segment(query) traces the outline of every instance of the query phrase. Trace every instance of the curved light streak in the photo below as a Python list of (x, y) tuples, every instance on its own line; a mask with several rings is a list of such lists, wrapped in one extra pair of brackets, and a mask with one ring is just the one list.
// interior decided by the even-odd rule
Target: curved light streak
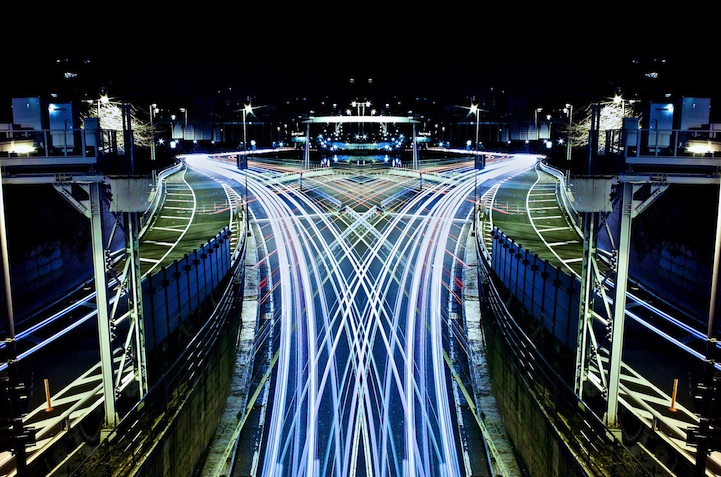
[[(422, 191), (416, 191), (418, 180), (400, 179), (410, 191), (381, 213), (374, 205), (383, 192), (375, 184), (364, 185), (364, 197), (354, 197), (339, 185), (303, 177), (303, 190), (286, 174), (267, 174), (263, 169), (239, 171), (232, 165), (197, 159), (189, 164), (236, 181), (240, 188), (246, 181), (256, 206), (267, 215), (267, 238), (274, 242), (273, 260), (277, 267), (279, 322), (274, 387), (263, 449), (262, 475), (405, 476), (464, 476), (454, 404), (448, 370), (444, 360), (442, 311), (447, 306), (452, 277), (443, 274), (454, 258), (451, 228), (465, 223), (474, 181), (468, 180), (478, 173), (472, 167), (433, 173), (434, 181), (426, 180)], [(512, 164), (492, 164), (478, 176), (480, 182), (529, 166), (530, 160)], [(336, 208), (337, 199), (313, 200), (329, 190), (343, 202), (367, 209), (362, 212), (351, 207)]]

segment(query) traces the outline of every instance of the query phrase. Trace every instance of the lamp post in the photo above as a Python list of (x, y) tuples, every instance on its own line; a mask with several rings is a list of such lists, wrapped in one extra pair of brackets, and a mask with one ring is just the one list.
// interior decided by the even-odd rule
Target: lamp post
[(151, 141), (151, 161), (156, 161), (155, 139), (154, 116), (157, 111), (157, 104), (154, 103), (149, 106), (149, 113)]
[(243, 167), (245, 170), (245, 214), (246, 234), (248, 230), (249, 220), (248, 214), (249, 210), (248, 205), (248, 170), (247, 147), (247, 127), (246, 122), (248, 114), (253, 114), (253, 109), (256, 109), (260, 107), (253, 107), (250, 103), (245, 105), (242, 110), (243, 118), (243, 143), (242, 158)]
[(242, 111), (243, 115), (243, 146), (242, 150), (243, 160), (243, 168), (245, 169), (244, 178), (244, 183), (245, 197), (244, 201), (245, 205), (244, 216), (244, 221), (246, 225), (246, 233), (247, 235), (249, 221), (248, 214), (249, 216), (248, 197), (248, 173), (247, 150), (247, 128), (246, 123), (247, 113), (252, 113), (252, 106), (249, 104), (245, 105)]
[(469, 115), (474, 114), (476, 119), (475, 136), (475, 168), (479, 169), (484, 169), (485, 165), (482, 161), (479, 160), (479, 128), (480, 122), (479, 118), (481, 110), (477, 104), (472, 103), (469, 109)]
[(538, 125), (538, 113), (543, 111), (543, 108), (539, 107), (534, 110), (534, 127), (536, 135), (536, 140), (539, 140), (540, 138), (539, 130)]
[(471, 103), (469, 114), (474, 114), (476, 119), (475, 138), (475, 151), (474, 176), (474, 190), (473, 199), (474, 203), (473, 210), (473, 221), (472, 225), (474, 234), (477, 234), (478, 198), (477, 184), (478, 168), (483, 169), (485, 165), (479, 165), (479, 118), (480, 110), (477, 104)]
[(184, 118), (182, 132), (182, 139), (185, 140), (187, 139), (188, 116), (188, 112), (186, 108), (182, 107), (178, 109), (184, 114)]
[(573, 104), (567, 103), (565, 109), (568, 115), (568, 129), (567, 133), (566, 156), (566, 160), (571, 162), (572, 156), (572, 141), (571, 137), (572, 129), (572, 124)]
[(243, 167), (247, 170), (247, 129), (246, 122), (247, 114), (250, 113), (252, 114), (252, 108), (251, 104), (246, 104), (242, 110), (243, 118)]

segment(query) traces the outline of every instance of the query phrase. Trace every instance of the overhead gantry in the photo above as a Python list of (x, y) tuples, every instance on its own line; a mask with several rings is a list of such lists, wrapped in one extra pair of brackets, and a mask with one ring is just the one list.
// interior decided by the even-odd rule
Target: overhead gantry
[(312, 124), (324, 124), (322, 125), (347, 123), (376, 124), (384, 125), (391, 124), (410, 124), (412, 127), (412, 135), (411, 146), (412, 144), (413, 169), (418, 169), (418, 152), (417, 125), (421, 122), (409, 116), (398, 116), (368, 115), (362, 114), (354, 116), (352, 115), (320, 116), (316, 117), (312, 116), (301, 122), (306, 125), (305, 131), (304, 162), (304, 169), (308, 169), (310, 161), (310, 128)]

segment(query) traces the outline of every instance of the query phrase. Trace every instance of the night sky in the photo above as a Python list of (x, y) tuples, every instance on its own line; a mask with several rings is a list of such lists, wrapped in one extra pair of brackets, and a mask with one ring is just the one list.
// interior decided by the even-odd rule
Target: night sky
[[(427, 96), (450, 102), (483, 95), (492, 90), (529, 98), (533, 101), (574, 101), (612, 96), (616, 86), (632, 73), (640, 76), (653, 57), (670, 60), (664, 79), (683, 95), (715, 96), (716, 83), (713, 71), (720, 55), (711, 47), (713, 30), (703, 15), (670, 17), (670, 11), (630, 11), (628, 6), (608, 4), (586, 12), (547, 6), (536, 11), (508, 9), (509, 5), (467, 7), (441, 4), (428, 6), (348, 5), (348, 8), (254, 2), (247, 10), (225, 11), (214, 5), (212, 12), (200, 5), (185, 9), (168, 4), (167, 11), (149, 12), (125, 5), (99, 6), (101, 11), (63, 11), (28, 22), (11, 22), (3, 35), (10, 39), (2, 91), (6, 97), (42, 94), (57, 84), (73, 84), (60, 78), (65, 69), (81, 70), (86, 83), (108, 85), (109, 95), (120, 94), (139, 102), (207, 96), (229, 89), (239, 95), (277, 100), (299, 96), (320, 97), (348, 92), (350, 77), (361, 85), (373, 78), (372, 92), (379, 96)], [(634, 58), (644, 58), (644, 66), (632, 66)]]

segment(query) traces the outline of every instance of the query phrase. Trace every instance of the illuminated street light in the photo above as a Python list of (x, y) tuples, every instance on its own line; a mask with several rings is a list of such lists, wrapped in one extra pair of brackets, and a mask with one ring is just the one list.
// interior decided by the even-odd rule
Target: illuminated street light
[(540, 139), (538, 123), (538, 113), (543, 111), (543, 107), (539, 107), (534, 110), (534, 126), (536, 134), (536, 140)]
[(480, 111), (477, 104), (471, 103), (469, 115), (474, 113), (476, 122), (475, 135), (475, 152), (474, 175), (474, 196), (473, 219), (473, 228), (474, 234), (477, 233), (477, 228), (476, 224), (478, 216), (477, 207), (478, 209), (478, 196), (477, 183), (478, 169), (484, 169), (484, 163), (479, 168), (479, 115)]
[(100, 118), (101, 114), (101, 104), (105, 104), (109, 103), (109, 98), (106, 94), (99, 97), (97, 111), (98, 118)]
[(246, 122), (247, 114), (253, 114), (253, 109), (250, 103), (245, 105), (242, 111), (243, 115), (243, 148), (244, 168), (247, 169), (247, 131)]
[(184, 120), (182, 132), (182, 138), (183, 140), (187, 139), (188, 116), (188, 112), (186, 108), (182, 107), (178, 109), (184, 114)]
[(474, 114), (476, 119), (475, 138), (475, 168), (483, 169), (485, 167), (479, 167), (479, 116), (480, 110), (477, 104), (471, 103), (469, 110), (469, 115)]
[[(247, 129), (246, 122), (248, 114), (253, 114), (253, 110), (263, 106), (254, 107), (249, 103), (242, 108), (243, 120), (243, 146), (242, 154), (243, 158), (242, 163), (245, 170), (245, 202), (244, 221), (246, 225), (246, 234), (248, 230), (249, 220), (248, 195), (248, 170), (247, 147)], [(240, 164), (237, 165), (240, 169)]]
[(625, 118), (625, 99), (621, 98), (623, 97), (619, 95), (615, 95), (613, 99), (614, 103), (618, 104), (619, 103), (621, 104), (622, 110), (622, 118)]
[(568, 129), (567, 133), (566, 154), (566, 160), (569, 161), (573, 158), (571, 157), (572, 147), (572, 142), (571, 137), (572, 125), (573, 105), (567, 102), (564, 112), (566, 112), (568, 116)]
[(155, 137), (154, 120), (154, 116), (157, 112), (157, 104), (153, 103), (149, 107), (150, 118), (149, 116), (150, 123), (151, 145), (151, 161), (156, 160)]

